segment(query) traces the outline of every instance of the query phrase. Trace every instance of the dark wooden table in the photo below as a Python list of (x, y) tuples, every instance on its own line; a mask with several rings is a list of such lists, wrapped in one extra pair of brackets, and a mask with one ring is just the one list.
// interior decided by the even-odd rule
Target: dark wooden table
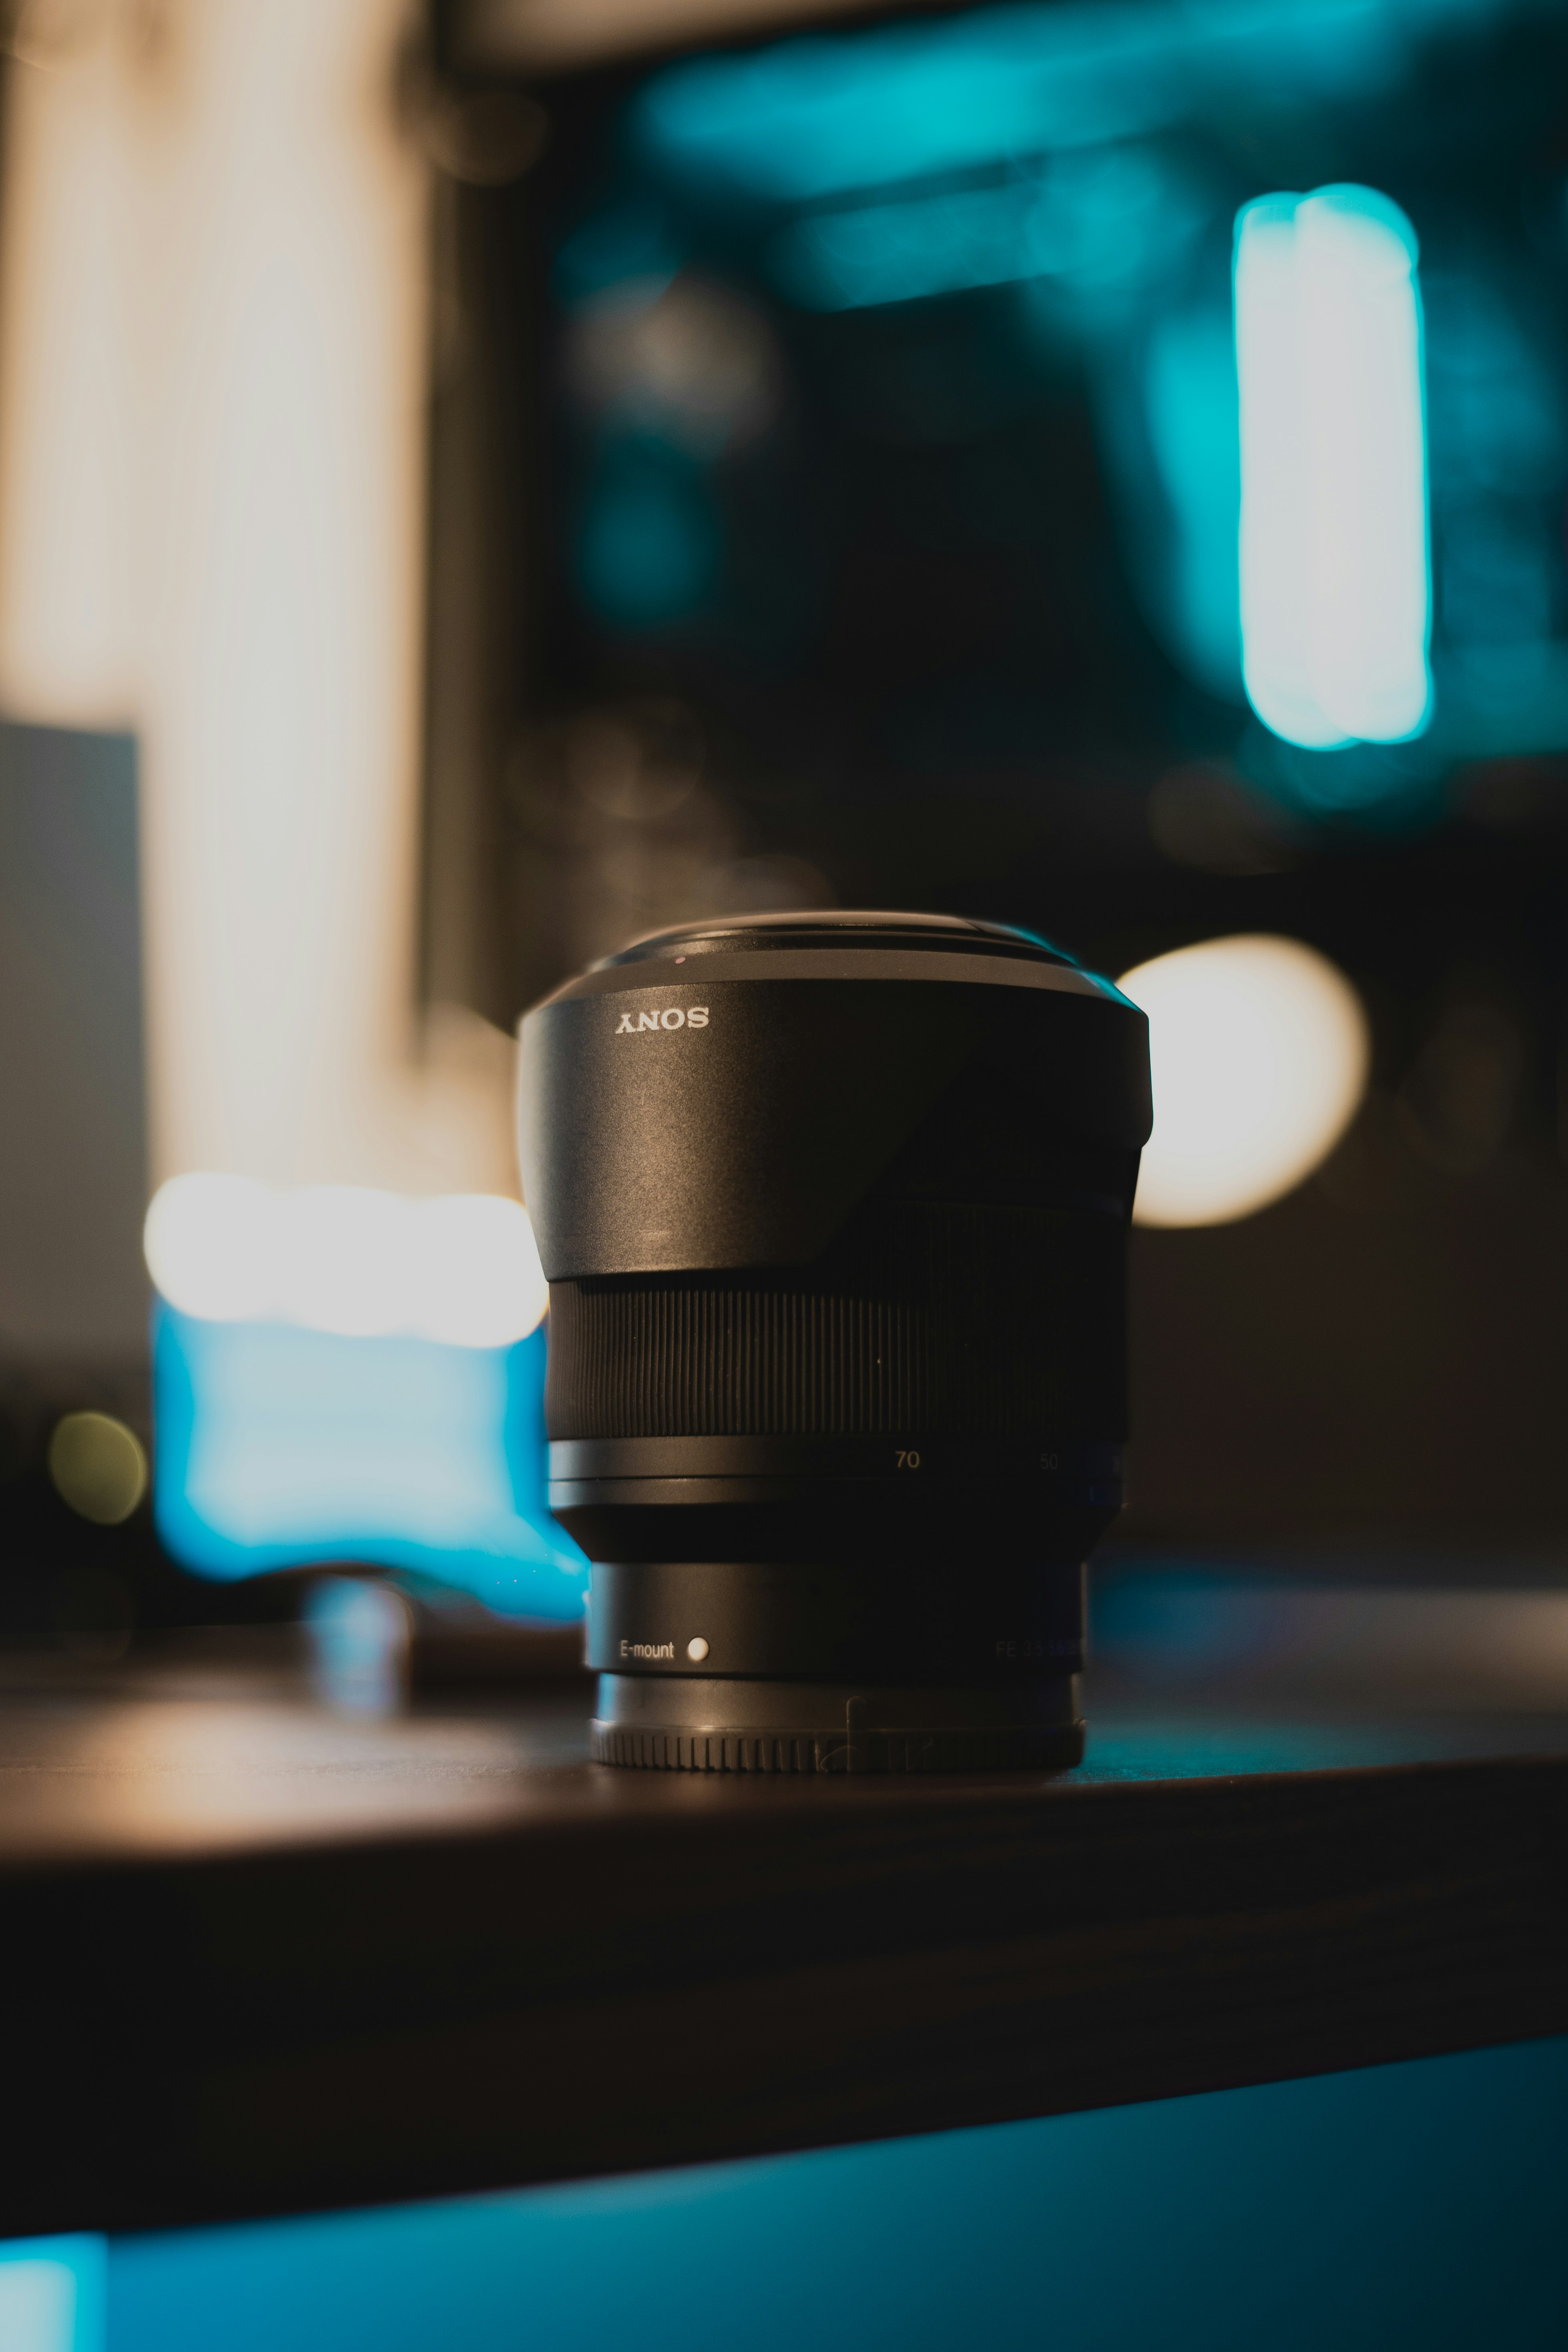
[(1568, 1711), (1376, 1711), (1315, 1692), (1249, 1709), (1244, 1695), (1142, 1694), (1104, 1678), (1085, 1768), (1070, 1775), (916, 1780), (747, 1780), (612, 1772), (586, 1762), (586, 1684), (361, 1721), (325, 1711), (273, 1637), (165, 1654), (99, 1673), (0, 1664), (0, 1947), (5, 2042), (0, 2234), (154, 2226), (403, 2199), (879, 2137), (1242, 2084), (1568, 2030)]

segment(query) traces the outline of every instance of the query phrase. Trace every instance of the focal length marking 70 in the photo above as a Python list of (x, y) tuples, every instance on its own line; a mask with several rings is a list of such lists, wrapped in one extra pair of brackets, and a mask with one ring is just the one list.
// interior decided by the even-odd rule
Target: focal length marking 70
[(615, 1034), (621, 1034), (678, 1030), (683, 1026), (692, 1029), (705, 1028), (709, 1024), (710, 1007), (696, 1006), (687, 1010), (672, 1006), (660, 1012), (645, 1011), (635, 1016), (629, 1012), (623, 1012)]

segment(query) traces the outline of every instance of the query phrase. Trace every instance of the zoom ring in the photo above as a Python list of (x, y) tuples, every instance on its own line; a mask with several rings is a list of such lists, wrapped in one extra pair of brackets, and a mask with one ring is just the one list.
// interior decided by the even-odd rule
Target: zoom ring
[(1031, 1438), (1042, 1431), (1099, 1438), (1124, 1428), (1122, 1225), (1100, 1212), (874, 1199), (823, 1258), (805, 1267), (566, 1280), (552, 1285), (547, 1427), (552, 1440), (798, 1435)]

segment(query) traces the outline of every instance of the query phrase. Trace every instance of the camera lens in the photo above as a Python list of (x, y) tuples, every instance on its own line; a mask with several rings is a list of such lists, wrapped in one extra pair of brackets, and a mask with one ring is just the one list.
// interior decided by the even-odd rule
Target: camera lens
[(641, 940), (561, 988), (522, 1021), (519, 1115), (525, 1189), (551, 1289), (546, 1406), (552, 1510), (590, 1557), (589, 1662), (601, 1674), (593, 1752), (605, 1763), (742, 1770), (969, 1769), (1070, 1765), (1082, 1757), (1083, 1560), (1121, 1507), (1121, 1444), (1125, 1433), (1124, 1240), (1151, 1108), (1146, 1020), (1110, 986), (1038, 938), (1005, 926), (935, 916), (836, 912), (711, 920)]

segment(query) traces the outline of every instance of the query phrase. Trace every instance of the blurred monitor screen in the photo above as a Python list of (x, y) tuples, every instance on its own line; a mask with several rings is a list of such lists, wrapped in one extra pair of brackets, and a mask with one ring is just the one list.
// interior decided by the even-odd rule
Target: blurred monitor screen
[(500, 1613), (542, 1621), (575, 1621), (583, 1608), (583, 1560), (546, 1510), (542, 1436), (544, 1337), (539, 1329), (509, 1347), (467, 1347), (411, 1336), (348, 1336), (286, 1323), (198, 1318), (161, 1301), (155, 1317), (154, 1374), (158, 1430), (155, 1505), (159, 1532), (171, 1555), (198, 1574), (227, 1580), (267, 1570), (341, 1561), (378, 1566), (466, 1591)]
[[(1069, 1), (810, 27), (724, 49), (528, 77), (559, 47), (542, 8), (456, 12), (448, 42), (527, 78), (549, 131), (537, 163), (484, 202), (487, 259), (463, 281), (491, 363), (491, 530), (510, 584), (499, 789), (512, 854), (495, 874), (504, 896), (503, 996), (642, 927), (700, 908), (900, 897), (1073, 922), (1084, 878), (1161, 864), (1224, 870), (1286, 864), (1302, 835), (1421, 833), (1452, 809), (1459, 773), (1568, 749), (1564, 288), (1568, 259), (1568, 18), (1534, 0), (1214, 0)], [(1327, 716), (1291, 704), (1290, 665), (1316, 673)], [(1246, 441), (1256, 561), (1237, 562)], [(1091, 883), (1088, 930), (1116, 927)]]

